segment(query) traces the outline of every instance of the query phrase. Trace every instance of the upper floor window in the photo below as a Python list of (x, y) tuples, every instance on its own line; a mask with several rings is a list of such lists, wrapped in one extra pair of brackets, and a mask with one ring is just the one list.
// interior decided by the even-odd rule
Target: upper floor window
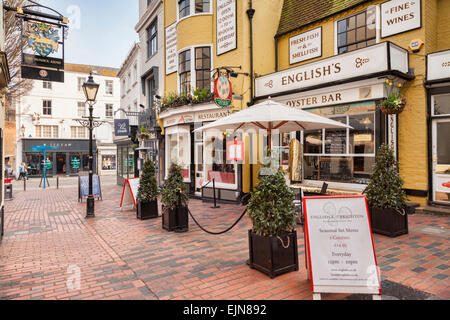
[(211, 86), (211, 76), (210, 78), (211, 70), (211, 47), (199, 47), (195, 49), (195, 61), (196, 83), (196, 88), (201, 90), (206, 89), (210, 92)]
[(113, 117), (113, 105), (111, 104), (106, 104), (105, 109), (106, 109), (105, 114), (105, 116), (109, 118)]
[(153, 0), (147, 0), (147, 5), (148, 7)]
[(195, 12), (197, 13), (201, 13), (210, 12), (210, 0), (195, 0)]
[(154, 55), (157, 51), (157, 20), (155, 20), (149, 27), (147, 30), (147, 58), (149, 58)]
[(191, 52), (189, 48), (188, 50), (184, 51), (179, 54), (179, 67), (180, 85), (180, 89), (181, 93), (189, 93), (191, 90)]
[(107, 95), (113, 95), (113, 92), (114, 84), (112, 80), (106, 80), (105, 83), (105, 91)]
[(338, 54), (349, 52), (375, 44), (376, 44), (376, 7), (369, 7), (366, 11), (359, 13), (338, 21), (337, 24), (337, 38)]
[(86, 82), (86, 78), (82, 77), (78, 77), (78, 91), (81, 92), (83, 91), (82, 87), (85, 82)]
[(179, 10), (179, 16), (180, 20), (182, 18), (190, 15), (190, 0), (178, 0)]
[(43, 87), (44, 89), (48, 89), (51, 90), (52, 88), (52, 82), (47, 81), (43, 81)]
[(78, 102), (77, 109), (77, 113), (79, 117), (83, 117), (86, 116), (86, 106), (85, 102)]
[(59, 138), (59, 130), (58, 126), (48, 126), (38, 125), (34, 128), (36, 128), (36, 137), (39, 138)]
[(52, 114), (52, 101), (50, 100), (43, 100), (43, 115), (46, 115), (51, 116)]

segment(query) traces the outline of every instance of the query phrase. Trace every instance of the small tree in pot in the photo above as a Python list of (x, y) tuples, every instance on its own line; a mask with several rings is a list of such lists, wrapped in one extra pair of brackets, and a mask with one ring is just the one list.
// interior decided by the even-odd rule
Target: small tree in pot
[(137, 198), (137, 218), (141, 220), (156, 218), (159, 216), (158, 209), (158, 203), (157, 198), (159, 194), (159, 190), (157, 184), (155, 173), (155, 166), (154, 162), (150, 159), (146, 159), (144, 163), (142, 171), (142, 175), (139, 186)]
[(169, 231), (185, 232), (188, 231), (188, 209), (185, 204), (187, 203), (188, 198), (186, 194), (183, 178), (182, 169), (179, 165), (172, 163), (169, 169), (169, 174), (162, 192), (162, 205), (163, 203), (162, 224), (163, 228)]
[(253, 224), (253, 229), (249, 231), (249, 247), (250, 259), (249, 264), (251, 268), (254, 268), (268, 275), (272, 278), (285, 273), (299, 270), (298, 261), (297, 235), (295, 229), (296, 224), (295, 220), (294, 193), (288, 188), (282, 171), (263, 167), (259, 174), (259, 182), (251, 196), (248, 207), (248, 212)]
[(399, 165), (394, 156), (393, 150), (385, 143), (380, 148), (376, 160), (375, 167), (368, 186), (365, 192), (368, 200), (371, 220), (372, 232), (393, 237), (408, 233), (408, 220), (405, 208), (406, 194), (402, 187), (404, 183), (399, 174)]

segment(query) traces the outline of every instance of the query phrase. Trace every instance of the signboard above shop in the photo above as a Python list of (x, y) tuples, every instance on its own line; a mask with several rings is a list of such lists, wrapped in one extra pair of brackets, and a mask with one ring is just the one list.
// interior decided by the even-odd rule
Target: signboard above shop
[(256, 86), (255, 91), (258, 99), (300, 91), (312, 90), (327, 84), (336, 85), (347, 81), (367, 79), (371, 77), (377, 77), (395, 72), (408, 78), (409, 64), (409, 60), (408, 51), (390, 42), (384, 42), (378, 44), (347, 53), (334, 56), (310, 63), (271, 74), (256, 78), (255, 83)]
[(383, 38), (420, 28), (421, 26), (421, 0), (391, 0), (381, 4), (381, 37)]
[(442, 79), (450, 79), (450, 50), (445, 50), (447, 51), (438, 52), (427, 55), (427, 81), (434, 81)]
[(294, 64), (297, 63), (322, 56), (322, 28), (320, 27), (310, 31), (294, 36), (289, 39), (289, 46), (290, 64)]

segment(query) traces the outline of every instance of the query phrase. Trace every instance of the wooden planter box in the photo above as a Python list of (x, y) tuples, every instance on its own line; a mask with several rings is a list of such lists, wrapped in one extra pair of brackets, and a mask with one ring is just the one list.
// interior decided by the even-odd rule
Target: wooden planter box
[[(273, 236), (267, 237), (260, 236), (253, 232), (253, 230), (249, 230), (249, 252), (250, 256), (249, 265), (252, 269), (258, 270), (273, 278), (282, 274), (299, 270), (298, 256), (297, 237), (296, 230), (288, 234), (289, 240), (289, 247), (285, 249), (278, 238)], [(287, 246), (287, 238), (282, 238)]]
[(147, 202), (142, 202), (138, 201), (137, 206), (137, 218), (141, 220), (154, 219), (159, 217), (158, 207), (158, 203), (156, 199), (155, 201)]
[(369, 207), (370, 218), (372, 230), (373, 233), (379, 234), (391, 237), (396, 237), (401, 235), (408, 234), (408, 217), (407, 210), (405, 210), (405, 215), (402, 215), (395, 210), (391, 209), (381, 209), (373, 207)]
[(188, 224), (189, 219), (188, 218), (188, 208), (183, 206), (173, 209), (167, 208), (163, 206), (162, 209), (163, 213), (162, 214), (162, 228), (170, 232), (172, 231), (181, 232), (187, 232), (189, 227)]

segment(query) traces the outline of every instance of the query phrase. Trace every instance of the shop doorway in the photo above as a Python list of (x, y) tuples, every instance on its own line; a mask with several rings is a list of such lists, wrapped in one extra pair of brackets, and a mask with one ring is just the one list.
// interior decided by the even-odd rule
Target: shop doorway
[(433, 120), (432, 131), (432, 137), (433, 183), (433, 201), (436, 202), (450, 205), (450, 146), (448, 142), (450, 135), (450, 118), (445, 119), (437, 119)]
[(66, 174), (67, 170), (66, 165), (66, 155), (61, 153), (60, 155), (58, 152), (56, 159), (57, 161), (56, 166), (57, 170), (57, 174)]

